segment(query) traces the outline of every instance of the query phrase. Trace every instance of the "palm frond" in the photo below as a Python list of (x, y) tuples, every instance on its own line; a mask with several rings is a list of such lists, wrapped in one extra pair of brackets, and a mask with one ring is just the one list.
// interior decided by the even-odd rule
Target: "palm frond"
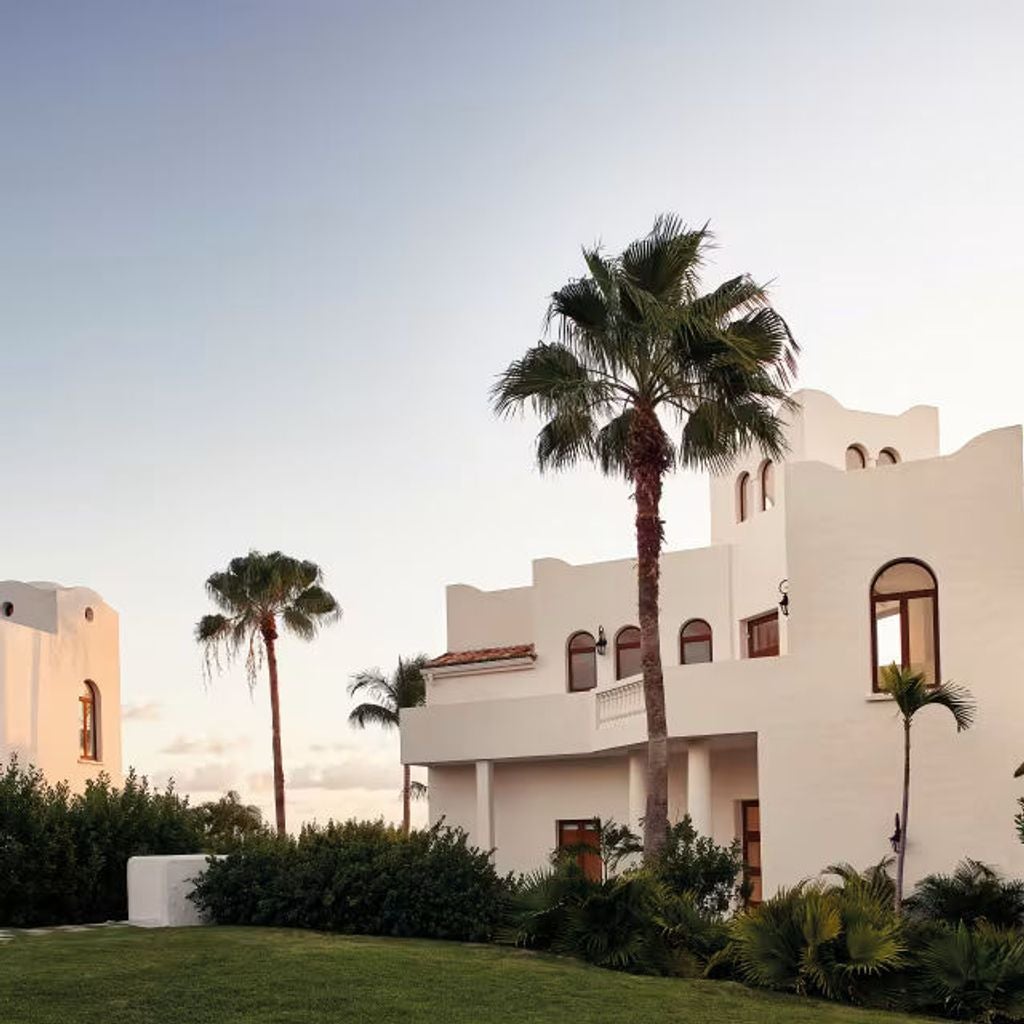
[(365, 728), (369, 725), (375, 725), (388, 729), (398, 728), (399, 720), (397, 711), (379, 704), (371, 703), (358, 704), (349, 714), (349, 724), (359, 728)]

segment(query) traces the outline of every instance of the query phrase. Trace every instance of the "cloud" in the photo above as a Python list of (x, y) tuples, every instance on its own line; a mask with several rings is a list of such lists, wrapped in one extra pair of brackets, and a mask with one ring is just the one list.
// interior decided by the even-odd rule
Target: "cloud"
[(356, 789), (383, 790), (393, 789), (397, 791), (401, 786), (401, 766), (397, 763), (375, 763), (364, 759), (328, 765), (304, 764), (286, 774), (286, 786), (296, 789), (317, 789), (338, 791)]
[(123, 721), (157, 721), (161, 716), (162, 705), (156, 701), (152, 702), (123, 704), (121, 708), (121, 716)]
[(237, 737), (233, 739), (226, 739), (214, 737), (207, 737), (191, 738), (179, 735), (159, 752), (168, 755), (189, 755), (194, 754), (220, 756), (233, 751), (247, 747), (249, 743), (249, 737)]
[(214, 762), (197, 765), (180, 772), (155, 772), (152, 777), (154, 784), (161, 788), (173, 779), (175, 790), (182, 794), (201, 793), (211, 793), (220, 794), (230, 789), (238, 789), (238, 773), (235, 765), (221, 762)]

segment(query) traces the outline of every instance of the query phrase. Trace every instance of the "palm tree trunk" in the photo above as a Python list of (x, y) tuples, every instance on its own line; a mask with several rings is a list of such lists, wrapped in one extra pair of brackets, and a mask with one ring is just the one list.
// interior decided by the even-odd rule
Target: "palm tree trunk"
[(905, 736), (902, 805), (900, 839), (897, 857), (895, 907), (895, 911), (897, 915), (901, 914), (904, 886), (904, 871), (908, 834), (908, 820), (911, 767), (911, 722), (910, 718), (905, 718), (904, 723)]
[(660, 508), (663, 475), (666, 465), (666, 447), (664, 433), (654, 411), (637, 408), (634, 413), (630, 443), (633, 481), (635, 486), (638, 584), (638, 614), (641, 639), (641, 656), (648, 739), (647, 789), (644, 825), (644, 858), (648, 863), (660, 855), (665, 845), (668, 827), (668, 747), (659, 622), (660, 557), (663, 535)]
[(408, 836), (410, 832), (411, 820), (411, 770), (409, 764), (403, 765), (403, 788), (402, 792), (403, 802), (403, 835)]
[(279, 686), (276, 652), (276, 623), (272, 617), (262, 626), (262, 635), (266, 649), (269, 677), (272, 726), (273, 771), (276, 823), (278, 835), (286, 835), (285, 802), (285, 789), (281, 740)]

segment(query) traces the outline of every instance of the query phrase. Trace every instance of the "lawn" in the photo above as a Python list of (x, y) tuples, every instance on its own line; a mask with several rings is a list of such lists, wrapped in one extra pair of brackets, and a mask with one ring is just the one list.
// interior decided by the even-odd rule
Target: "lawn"
[(227, 928), (144, 930), (118, 928), (20, 937), (0, 948), (0, 1020), (5, 1024), (66, 1024), (73, 1021), (101, 1021), (105, 1024), (286, 1024), (352, 1021), (370, 1024), (544, 1024), (569, 1020), (595, 1024), (661, 1024), (666, 1021), (717, 1022), (724, 1024), (905, 1024), (918, 1018), (864, 1011), (754, 991), (730, 983), (634, 977), (601, 970), (568, 960), (489, 946), (337, 936), (286, 930)]

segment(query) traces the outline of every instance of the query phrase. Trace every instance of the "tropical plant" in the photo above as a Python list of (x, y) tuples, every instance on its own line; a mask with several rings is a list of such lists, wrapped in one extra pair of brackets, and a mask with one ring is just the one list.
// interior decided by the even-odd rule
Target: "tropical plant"
[(1017, 1020), (1024, 1017), (1024, 935), (1019, 931), (1000, 930), (984, 921), (972, 929), (963, 923), (944, 929), (930, 940), (918, 959), (922, 988), (928, 995), (927, 1001), (950, 1015), (980, 1021)]
[(648, 741), (647, 802), (644, 826), (645, 857), (654, 859), (664, 846), (668, 827), (667, 734), (659, 632), (659, 562), (664, 536), (660, 505), (664, 477), (674, 465), (724, 470), (742, 450), (755, 446), (774, 459), (785, 449), (780, 412), (790, 406), (787, 392), (798, 349), (784, 320), (768, 303), (766, 289), (745, 275), (732, 278), (708, 294), (699, 294), (699, 274), (712, 239), (707, 227), (690, 230), (674, 215), (659, 216), (650, 232), (613, 257), (596, 248), (583, 250), (588, 273), (552, 294), (545, 327), (558, 323), (558, 340), (539, 343), (509, 365), (494, 385), (492, 397), (497, 414), (509, 414), (529, 406), (546, 421), (535, 443), (537, 463), (542, 472), (590, 460), (606, 474), (623, 476), (631, 485), (636, 508), (638, 610)]
[(215, 801), (204, 802), (194, 809), (203, 831), (205, 848), (218, 853), (237, 848), (242, 843), (268, 834), (268, 827), (264, 821), (261, 810), (257, 806), (243, 804), (238, 793), (232, 790)]
[(729, 925), (730, 943), (712, 963), (712, 968), (725, 958), (735, 967), (741, 978), (749, 984), (855, 1002), (863, 1002), (872, 979), (903, 965), (905, 949), (899, 922), (888, 899), (879, 898), (863, 886), (803, 882), (734, 917)]
[(872, 897), (886, 904), (893, 904), (896, 886), (890, 871), (895, 858), (886, 857), (860, 872), (847, 862), (841, 862), (830, 865), (821, 873), (825, 876), (836, 876), (839, 880), (839, 885), (845, 890), (862, 890)]
[(897, 855), (894, 899), (896, 912), (900, 913), (903, 901), (905, 864), (908, 836), (908, 820), (911, 774), (911, 728), (915, 714), (928, 707), (944, 708), (953, 716), (958, 734), (970, 727), (974, 719), (976, 705), (970, 693), (966, 688), (950, 683), (929, 684), (924, 674), (908, 668), (902, 668), (894, 663), (881, 670), (880, 689), (892, 697), (897, 706), (904, 730), (904, 748), (902, 794), (902, 810), (897, 836)]
[(573, 956), (606, 968), (642, 974), (677, 975), (699, 973), (703, 963), (723, 946), (726, 938), (723, 924), (703, 912), (688, 894), (675, 894), (649, 870), (632, 871), (599, 881), (588, 879), (575, 860), (564, 858), (555, 861), (551, 868), (523, 876), (514, 887), (506, 913), (504, 926), (498, 933), (499, 941)]
[[(423, 670), (428, 658), (421, 654), (411, 658), (399, 659), (397, 668), (389, 676), (385, 676), (378, 667), (355, 673), (348, 686), (349, 696), (364, 694), (371, 699), (357, 705), (349, 715), (349, 724), (361, 729), (371, 724), (387, 729), (398, 729), (400, 722), (400, 714), (403, 709), (420, 706), (425, 703), (425, 682)], [(404, 764), (402, 792), (403, 816), (403, 834), (409, 835), (411, 821), (411, 799), (426, 792), (422, 784), (412, 782), (409, 764)]]
[(735, 841), (728, 847), (721, 846), (709, 837), (700, 835), (693, 826), (691, 817), (687, 815), (669, 828), (666, 846), (650, 867), (672, 892), (689, 894), (699, 908), (707, 914), (722, 914), (740, 895), (740, 881), (742, 873), (742, 861), (739, 841)]
[(202, 616), (196, 627), (195, 638), (205, 650), (207, 673), (214, 666), (220, 667), (219, 656), (223, 650), (229, 662), (244, 650), (246, 675), (251, 690), (255, 687), (258, 671), (265, 656), (268, 669), (272, 723), (272, 741), (276, 826), (280, 834), (286, 833), (285, 788), (281, 743), (279, 681), (276, 649), (279, 625), (298, 639), (310, 641), (316, 637), (321, 626), (336, 621), (341, 615), (337, 601), (323, 586), (323, 572), (316, 563), (293, 558), (276, 551), (269, 554), (251, 550), (248, 555), (233, 558), (225, 571), (213, 573), (206, 581), (206, 593), (221, 612)]
[(1024, 924), (1024, 881), (1006, 879), (988, 865), (969, 858), (962, 861), (951, 875), (933, 874), (921, 879), (903, 905), (914, 917), (955, 926), (962, 923), (970, 927), (982, 921), (998, 928), (1015, 928)]

